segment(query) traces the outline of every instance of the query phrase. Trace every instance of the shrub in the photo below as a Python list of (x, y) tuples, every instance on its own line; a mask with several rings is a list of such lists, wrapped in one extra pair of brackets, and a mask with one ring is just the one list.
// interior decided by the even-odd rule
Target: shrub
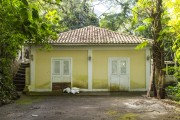
[(2, 83), (3, 79), (0, 79), (0, 107), (2, 104), (6, 104), (9, 103), (13, 100), (17, 99), (19, 96), (15, 89), (15, 86), (11, 83), (13, 82), (11, 82), (6, 79), (7, 80), (3, 82)]
[(168, 97), (169, 98), (173, 100), (180, 101), (180, 82), (175, 86), (169, 86), (166, 88), (166, 92)]

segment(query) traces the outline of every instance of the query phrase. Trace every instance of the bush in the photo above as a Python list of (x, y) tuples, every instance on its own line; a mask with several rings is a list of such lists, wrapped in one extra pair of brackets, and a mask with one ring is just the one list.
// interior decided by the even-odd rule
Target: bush
[(177, 87), (178, 81), (170, 81), (165, 83), (165, 88), (169, 86), (175, 87), (176, 85)]
[(169, 86), (166, 88), (166, 92), (168, 97), (169, 98), (173, 100), (180, 101), (180, 82), (175, 86)]
[(1, 73), (0, 75), (0, 107), (2, 104), (6, 104), (9, 103), (13, 100), (17, 99), (19, 96), (15, 89), (15, 87), (12, 83), (11, 79), (8, 77), (2, 77), (1, 79)]

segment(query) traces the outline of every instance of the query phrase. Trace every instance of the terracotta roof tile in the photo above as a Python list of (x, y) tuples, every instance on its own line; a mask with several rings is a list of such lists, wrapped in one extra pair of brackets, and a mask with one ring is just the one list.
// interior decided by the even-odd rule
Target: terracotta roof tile
[(137, 44), (141, 43), (146, 40), (143, 38), (131, 35), (122, 34), (117, 32), (111, 31), (103, 28), (92, 26), (88, 26), (86, 27), (74, 30), (72, 30), (65, 32), (59, 34), (59, 36), (58, 40), (54, 41), (50, 41), (50, 43), (55, 44), (89, 44)]

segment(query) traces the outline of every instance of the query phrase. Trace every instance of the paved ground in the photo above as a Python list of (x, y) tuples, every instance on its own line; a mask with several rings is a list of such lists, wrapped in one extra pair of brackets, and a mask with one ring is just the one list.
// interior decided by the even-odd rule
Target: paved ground
[(161, 100), (153, 99), (149, 99), (144, 97), (140, 94), (124, 93), (117, 93), (113, 94), (109, 93), (98, 94), (91, 94), (87, 95), (83, 94), (79, 95), (74, 95), (52, 96), (27, 96), (23, 95), (20, 99), (11, 104), (0, 107), (0, 120), (158, 120), (156, 119), (163, 120), (176, 120), (180, 119), (180, 108), (176, 106), (172, 105), (166, 103)]

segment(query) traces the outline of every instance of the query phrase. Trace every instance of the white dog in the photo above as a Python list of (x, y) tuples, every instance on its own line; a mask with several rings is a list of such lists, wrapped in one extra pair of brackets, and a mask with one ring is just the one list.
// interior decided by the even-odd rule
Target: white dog
[(79, 93), (79, 88), (75, 87), (72, 87), (71, 89), (68, 87), (64, 89), (63, 92), (71, 93), (74, 94)]
[(79, 88), (75, 87), (72, 87), (71, 92), (73, 94), (79, 93)]
[(68, 87), (64, 89), (63, 88), (63, 92), (65, 92), (70, 93), (71, 91), (72, 90)]

